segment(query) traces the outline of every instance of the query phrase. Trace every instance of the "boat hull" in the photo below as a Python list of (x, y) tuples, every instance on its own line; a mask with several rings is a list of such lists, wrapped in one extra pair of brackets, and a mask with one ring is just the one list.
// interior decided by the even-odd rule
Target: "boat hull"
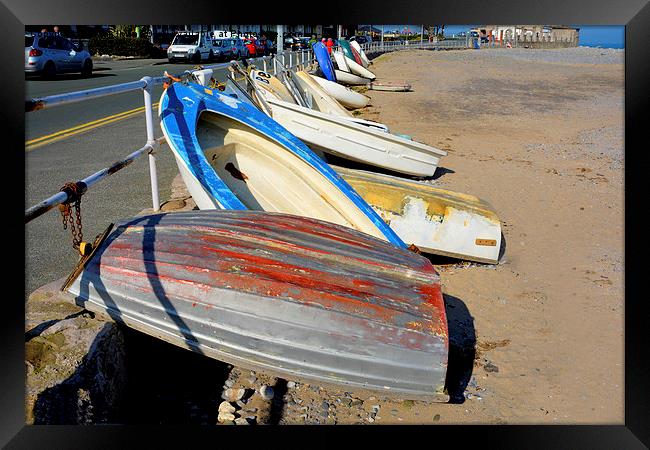
[(192, 211), (139, 217), (120, 223), (100, 246), (68, 289), (79, 305), (158, 338), (209, 357), (254, 370), (264, 371), (287, 378), (396, 394), (406, 398), (449, 399), (443, 392), (448, 354), (447, 320), (438, 276), (428, 259), (347, 228), (301, 217), (250, 211)]
[(358, 42), (354, 41), (350, 42), (351, 47), (355, 49), (359, 55), (363, 64), (363, 66), (367, 68), (370, 64), (370, 61), (361, 47)]
[(392, 83), (379, 83), (374, 81), (367, 84), (368, 89), (371, 90), (381, 91), (400, 92), (407, 92), (412, 90), (410, 83), (400, 83), (396, 82)]
[(347, 72), (344, 72), (340, 70), (335, 70), (337, 77), (337, 82), (341, 84), (348, 85), (366, 85), (372, 81), (372, 80)]
[(312, 109), (322, 112), (336, 115), (347, 118), (351, 118), (354, 116), (346, 109), (334, 98), (326, 91), (305, 71), (297, 71), (292, 76), (292, 78), (304, 95), (309, 95), (312, 100)]
[(272, 109), (273, 119), (311, 147), (318, 150), (348, 159), (410, 175), (423, 177), (432, 176), (435, 172), (440, 157), (445, 156), (446, 152), (430, 146), (347, 120), (296, 105), (269, 98), (268, 102)]
[(335, 82), (337, 81), (332, 62), (328, 51), (325, 45), (320, 42), (312, 44), (312, 48), (318, 64), (326, 79)]
[[(345, 60), (344, 54), (340, 51), (333, 51), (332, 53), (334, 57), (337, 67), (339, 71), (348, 72), (349, 72), (349, 68)], [(339, 78), (339, 74), (337, 72), (336, 76), (338, 81), (340, 82)]]
[(317, 76), (311, 76), (313, 80), (317, 82), (328, 94), (335, 98), (338, 102), (347, 107), (354, 109), (366, 107), (370, 102), (370, 98), (364, 95), (354, 91), (346, 87)]
[(498, 263), (501, 244), (501, 227), (499, 218), (488, 203), (474, 196), (437, 188), (425, 183), (364, 171), (332, 166), (375, 210), (407, 244), (414, 244), (423, 252), (491, 264)]
[(349, 68), (351, 73), (368, 79), (372, 81), (377, 77), (370, 71), (355, 61), (351, 59), (346, 56), (346, 62)]
[(340, 39), (339, 42), (340, 47), (345, 57), (351, 60), (360, 65), (363, 65), (359, 55), (353, 49), (350, 44), (350, 42), (345, 39)]
[[(252, 70), (250, 73), (250, 78), (266, 102), (270, 98), (283, 101), (301, 106), (308, 110), (310, 109), (327, 114), (333, 115), (342, 119), (380, 130), (384, 132), (389, 132), (388, 126), (380, 123), (357, 118), (350, 113), (335, 99), (328, 94), (310, 75), (305, 72), (297, 72), (302, 75), (290, 75), (291, 79), (285, 78), (285, 84), (293, 83), (290, 89), (297, 91), (295, 96), (301, 98), (300, 103), (289, 96), (288, 87), (282, 90), (277, 88), (277, 84), (281, 82), (275, 76), (262, 72)], [(288, 94), (283, 96), (283, 90)], [(308, 99), (311, 103), (306, 103)]]

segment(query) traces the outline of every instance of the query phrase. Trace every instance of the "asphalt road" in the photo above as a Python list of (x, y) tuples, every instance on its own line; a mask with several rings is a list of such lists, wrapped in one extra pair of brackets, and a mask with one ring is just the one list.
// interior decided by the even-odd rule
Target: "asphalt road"
[[(25, 208), (29, 207), (55, 194), (65, 182), (84, 178), (110, 165), (146, 144), (146, 132), (144, 112), (140, 111), (124, 115), (119, 114), (143, 107), (143, 95), (141, 91), (127, 93), (26, 113), (25, 186)], [(146, 208), (152, 207), (148, 160), (145, 155), (127, 167), (91, 188), (82, 199), (82, 221), (85, 240), (91, 240), (111, 222), (132, 216)], [(67, 275), (71, 272), (79, 256), (72, 247), (70, 231), (63, 231), (59, 209), (54, 209), (26, 225), (25, 250), (26, 254), (25, 289), (26, 296), (38, 287)], [(165, 70), (176, 75), (194, 66), (190, 64), (170, 64), (165, 60), (96, 61), (93, 77), (85, 79), (76, 74), (60, 75), (53, 81), (26, 78), (26, 98), (34, 98), (137, 80), (145, 76), (162, 76)], [(163, 145), (157, 154), (158, 182), (161, 202), (169, 198), (171, 182), (178, 172), (173, 156), (167, 146)], [(159, 86), (153, 91), (153, 102), (157, 104), (163, 89)], [(159, 124), (155, 119), (155, 137), (163, 136)], [(225, 80), (226, 70), (216, 72), (215, 79)]]

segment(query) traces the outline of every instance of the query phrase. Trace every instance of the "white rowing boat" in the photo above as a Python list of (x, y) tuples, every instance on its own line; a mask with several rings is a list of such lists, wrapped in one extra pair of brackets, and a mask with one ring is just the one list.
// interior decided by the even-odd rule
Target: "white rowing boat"
[(366, 106), (370, 103), (370, 98), (360, 93), (354, 91), (342, 85), (317, 76), (310, 75), (312, 79), (316, 81), (325, 91), (343, 105), (350, 108), (361, 108)]
[(309, 96), (311, 100), (311, 108), (322, 112), (347, 117), (353, 117), (351, 113), (346, 109), (334, 98), (326, 91), (305, 71), (296, 71), (298, 72), (288, 74), (305, 97)]
[[(291, 87), (291, 89), (285, 88), (282, 84), (276, 77), (265, 72), (252, 69), (249, 73), (249, 78), (258, 89), (264, 100), (271, 98), (278, 100), (283, 100), (301, 107), (300, 113), (308, 115), (310, 110), (319, 111), (349, 121), (365, 126), (371, 127), (387, 133), (389, 130), (387, 126), (383, 124), (354, 117), (333, 98), (328, 95), (310, 75), (304, 72), (304, 79), (311, 83), (304, 82), (304, 87), (308, 90), (303, 90), (295, 84), (292, 87), (290, 83), (298, 82), (298, 78), (293, 75), (287, 74), (285, 80)], [(292, 97), (288, 92), (295, 89), (299, 91)], [(306, 102), (305, 99), (309, 99), (309, 103)], [(268, 114), (272, 117), (272, 112)], [(258, 102), (260, 107), (263, 105)], [(316, 92), (314, 89), (320, 89)]]
[(373, 127), (347, 120), (341, 117), (323, 113), (269, 96), (265, 100), (270, 107), (272, 118), (294, 135), (306, 143), (313, 149), (363, 163), (414, 176), (426, 177), (434, 175), (440, 157), (448, 155), (445, 151), (377, 129)]
[(359, 76), (370, 79), (373, 80), (377, 77), (373, 73), (355, 61), (351, 59), (346, 56), (344, 56), (346, 62), (350, 70), (350, 72)]
[(350, 41), (350, 43), (351, 47), (355, 49), (359, 54), (365, 68), (366, 67), (367, 68), (371, 63), (369, 59), (367, 57), (365, 53), (358, 42), (354, 41)]
[[(339, 71), (347, 72), (349, 73), (350, 71), (344, 56), (342, 52), (340, 51), (333, 51), (332, 53)], [(337, 77), (337, 81), (339, 81), (338, 75)]]
[(387, 175), (335, 166), (330, 166), (342, 176), (389, 225), (403, 241), (415, 244), (422, 252), (493, 264), (498, 263), (501, 241), (501, 230), (500, 221), (492, 206), (475, 196), (437, 188), (429, 184)]
[(337, 82), (341, 84), (348, 85), (366, 85), (372, 81), (372, 80), (347, 72), (342, 71), (335, 68), (335, 73), (337, 78)]
[(410, 83), (400, 82), (389, 82), (379, 83), (374, 81), (367, 84), (368, 90), (387, 91), (396, 92), (407, 92), (412, 90)]

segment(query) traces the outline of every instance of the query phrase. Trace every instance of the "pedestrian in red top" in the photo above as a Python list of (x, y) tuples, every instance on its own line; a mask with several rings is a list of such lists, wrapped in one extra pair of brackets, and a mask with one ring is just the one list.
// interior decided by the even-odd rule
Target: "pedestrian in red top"
[(332, 48), (334, 45), (332, 38), (328, 38), (326, 44), (327, 49), (329, 54), (331, 55), (332, 51)]

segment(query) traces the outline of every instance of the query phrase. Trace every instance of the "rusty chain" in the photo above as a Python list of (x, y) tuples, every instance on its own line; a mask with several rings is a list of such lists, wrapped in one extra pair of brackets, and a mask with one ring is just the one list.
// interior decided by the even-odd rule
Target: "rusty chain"
[[(68, 193), (68, 200), (58, 206), (62, 216), (63, 229), (66, 230), (70, 227), (73, 240), (72, 247), (79, 251), (81, 242), (83, 241), (83, 234), (81, 218), (81, 197), (85, 191), (85, 186), (81, 186), (77, 183), (69, 182), (63, 185), (61, 191)], [(72, 212), (73, 207), (75, 211), (75, 217), (73, 217)]]

